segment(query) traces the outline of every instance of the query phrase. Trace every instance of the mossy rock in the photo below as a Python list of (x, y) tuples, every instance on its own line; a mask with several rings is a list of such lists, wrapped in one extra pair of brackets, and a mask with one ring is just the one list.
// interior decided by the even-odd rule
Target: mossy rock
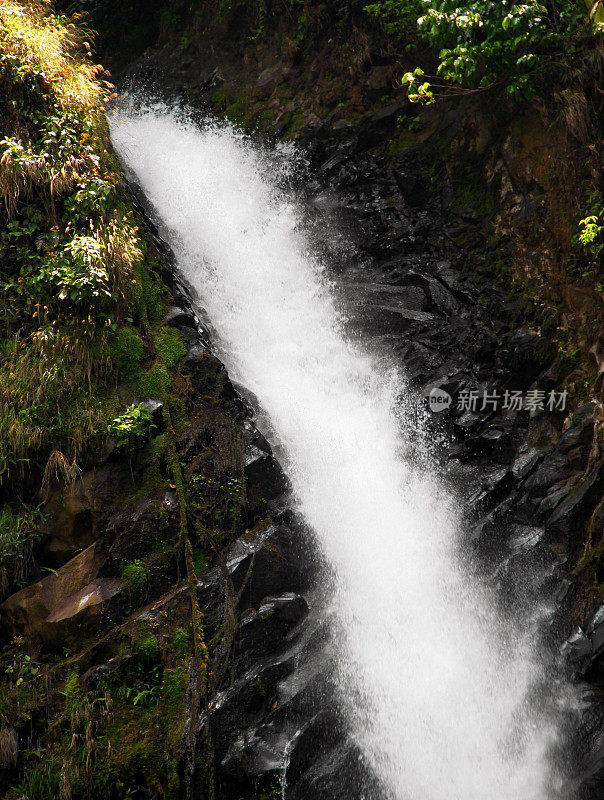
[(135, 378), (140, 369), (140, 365), (144, 356), (144, 346), (142, 340), (133, 326), (126, 325), (119, 328), (116, 332), (110, 344), (110, 356), (116, 373), (119, 379), (126, 381), (130, 381)]
[(171, 385), (171, 380), (165, 364), (157, 362), (144, 373), (139, 378), (136, 385), (138, 393), (142, 399), (164, 399)]
[(185, 357), (188, 351), (188, 346), (184, 337), (177, 329), (166, 326), (159, 329), (154, 335), (154, 343), (159, 357), (164, 364), (169, 368), (173, 368), (181, 359)]
[[(167, 668), (164, 670), (162, 683), (162, 695), (167, 712), (173, 717), (177, 714), (183, 699), (188, 679), (188, 671), (186, 664), (182, 663), (172, 668)], [(190, 642), (190, 636), (182, 629), (177, 629), (188, 636)]]
[(141, 599), (147, 586), (147, 573), (144, 564), (139, 560), (134, 561), (125, 565), (122, 571), (121, 578), (122, 583), (132, 601), (137, 601)]
[(132, 642), (132, 651), (134, 656), (144, 665), (150, 665), (158, 662), (160, 653), (159, 644), (157, 638), (150, 629), (145, 628), (138, 631)]
[(192, 644), (192, 639), (190, 633), (183, 628), (179, 627), (174, 632), (174, 636), (173, 638), (175, 651), (180, 655), (184, 655), (191, 652)]

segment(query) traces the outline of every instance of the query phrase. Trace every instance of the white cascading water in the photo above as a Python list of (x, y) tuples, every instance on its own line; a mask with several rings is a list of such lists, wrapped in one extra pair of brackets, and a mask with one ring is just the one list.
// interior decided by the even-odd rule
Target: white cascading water
[(351, 342), (343, 332), (342, 317), (293, 199), (280, 189), (277, 170), (290, 168), (287, 156), (269, 158), (229, 127), (198, 127), (167, 107), (156, 105), (140, 111), (116, 111), (111, 123), (113, 142), (164, 223), (181, 271), (202, 297), (232, 375), (256, 394), (279, 440), (299, 506), (334, 571), (333, 603), (340, 630), (338, 640), (342, 694), (354, 737), (384, 788), (384, 796), (396, 800), (542, 800), (558, 796), (549, 752), (557, 737), (555, 725), (536, 709), (529, 695), (544, 673), (529, 633), (500, 620), (483, 588), (466, 574), (461, 563), (458, 511), (436, 478), (405, 457), (405, 423), (397, 409), (406, 386), (398, 374)]

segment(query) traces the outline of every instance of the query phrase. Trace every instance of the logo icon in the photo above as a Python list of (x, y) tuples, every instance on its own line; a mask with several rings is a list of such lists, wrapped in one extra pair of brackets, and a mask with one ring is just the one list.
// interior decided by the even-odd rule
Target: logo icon
[(452, 402), (452, 397), (445, 390), (435, 387), (430, 390), (429, 395), (428, 394), (430, 410), (435, 413), (440, 412), (449, 407)]

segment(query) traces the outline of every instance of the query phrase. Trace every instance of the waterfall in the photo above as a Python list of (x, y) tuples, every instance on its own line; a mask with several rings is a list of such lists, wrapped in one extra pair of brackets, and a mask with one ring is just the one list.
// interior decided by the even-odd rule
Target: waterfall
[(342, 702), (350, 721), (351, 733), (382, 785), (384, 798), (395, 800), (543, 800), (557, 796), (555, 770), (548, 755), (559, 734), (541, 702), (534, 701), (545, 670), (534, 643), (534, 631), (501, 618), (487, 589), (466, 568), (460, 533), (463, 522), (454, 498), (409, 446), (409, 423), (403, 409), (410, 395), (401, 372), (345, 333), (346, 317), (304, 221), (303, 211), (281, 178), (292, 168), (292, 153), (266, 153), (229, 126), (197, 125), (173, 110), (160, 104), (133, 111), (115, 111), (111, 123), (113, 143), (160, 217), (182, 272), (202, 298), (231, 375), (256, 395), (278, 441), (298, 505), (333, 573), (332, 602), (338, 624), (337, 645)]

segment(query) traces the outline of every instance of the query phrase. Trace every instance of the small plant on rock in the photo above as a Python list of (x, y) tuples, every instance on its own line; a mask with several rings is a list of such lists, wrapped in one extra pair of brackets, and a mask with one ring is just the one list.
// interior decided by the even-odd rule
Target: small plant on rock
[(138, 452), (149, 437), (155, 427), (149, 409), (143, 404), (132, 404), (125, 413), (113, 420), (108, 427), (108, 433), (116, 441), (116, 450), (122, 450), (129, 453)]

